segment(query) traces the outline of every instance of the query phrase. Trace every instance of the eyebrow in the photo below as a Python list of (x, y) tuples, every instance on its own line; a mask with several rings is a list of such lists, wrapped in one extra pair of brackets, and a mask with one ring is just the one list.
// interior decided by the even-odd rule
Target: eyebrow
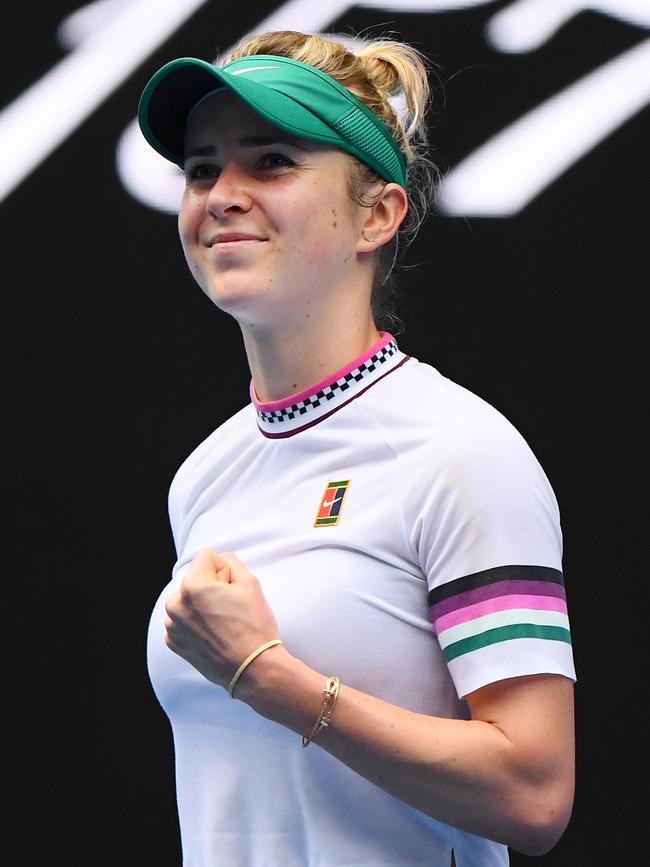
[[(277, 144), (284, 144), (306, 151), (307, 147), (301, 144), (299, 140), (292, 136), (280, 134), (272, 134), (274, 135), (262, 136), (250, 135), (239, 138), (239, 144), (244, 147), (248, 147), (267, 146)], [(217, 149), (213, 144), (189, 149), (185, 154), (185, 159), (197, 156), (213, 156), (217, 154)]]

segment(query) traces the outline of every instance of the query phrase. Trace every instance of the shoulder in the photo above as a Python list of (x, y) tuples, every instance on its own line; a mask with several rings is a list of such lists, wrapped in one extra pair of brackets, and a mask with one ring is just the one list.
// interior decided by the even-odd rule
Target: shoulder
[(410, 357), (407, 362), (372, 388), (363, 406), (370, 423), (376, 425), (400, 459), (418, 466), (436, 464), (449, 469), (456, 465), (469, 469), (482, 461), (493, 462), (500, 454), (511, 463), (516, 460), (535, 461), (531, 448), (520, 432), (506, 416), (485, 400), (465, 387), (443, 375), (431, 365)]
[(169, 501), (170, 511), (174, 511), (183, 499), (188, 489), (210, 469), (217, 455), (222, 455), (240, 447), (243, 440), (255, 426), (254, 419), (254, 411), (252, 404), (248, 404), (213, 430), (206, 438), (195, 447), (179, 466), (171, 481), (169, 491)]
[[(501, 539), (508, 537), (508, 545), (519, 551), (518, 556), (532, 556), (530, 550), (560, 550), (559, 507), (549, 479), (529, 444), (509, 419), (486, 401), (462, 386), (443, 376), (431, 366), (412, 359), (391, 377), (387, 377), (383, 393), (377, 393), (367, 409), (368, 418), (381, 430), (396, 459), (396, 477), (401, 489), (404, 516), (415, 548), (422, 550), (425, 542), (429, 549), (461, 535), (465, 544), (469, 538), (490, 539), (493, 550), (502, 549)], [(550, 540), (542, 546), (532, 543), (520, 551), (509, 543), (515, 536), (523, 540), (532, 537)], [(484, 568), (480, 563), (463, 566), (469, 572)], [(519, 562), (548, 562), (523, 560)]]

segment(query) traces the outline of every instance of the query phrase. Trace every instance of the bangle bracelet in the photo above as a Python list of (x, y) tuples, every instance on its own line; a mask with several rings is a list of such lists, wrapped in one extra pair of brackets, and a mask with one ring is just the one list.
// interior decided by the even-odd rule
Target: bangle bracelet
[(263, 644), (254, 651), (242, 662), (232, 679), (228, 688), (228, 692), (232, 699), (233, 697), (233, 691), (241, 675), (247, 666), (260, 654), (267, 649), (273, 646), (285, 643), (280, 639), (276, 639)]
[(321, 730), (329, 725), (332, 713), (336, 704), (339, 695), (340, 687), (340, 681), (338, 676), (328, 678), (324, 691), (324, 697), (320, 712), (315, 724), (311, 732), (308, 736), (301, 736), (301, 743), (302, 747), (306, 747)]

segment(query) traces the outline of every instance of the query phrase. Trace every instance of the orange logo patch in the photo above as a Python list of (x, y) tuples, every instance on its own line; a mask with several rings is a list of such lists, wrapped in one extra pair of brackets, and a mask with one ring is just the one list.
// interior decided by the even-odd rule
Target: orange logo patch
[(324, 526), (332, 526), (339, 523), (343, 502), (351, 480), (344, 481), (333, 481), (328, 483), (323, 494), (313, 527)]

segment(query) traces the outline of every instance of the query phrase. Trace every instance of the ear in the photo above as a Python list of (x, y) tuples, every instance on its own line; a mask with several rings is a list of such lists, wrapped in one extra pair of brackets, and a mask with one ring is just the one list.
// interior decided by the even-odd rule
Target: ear
[(408, 210), (408, 200), (406, 192), (401, 186), (390, 181), (384, 187), (377, 201), (366, 211), (367, 215), (363, 222), (361, 234), (357, 246), (357, 252), (363, 253), (372, 252), (392, 239), (402, 222)]

